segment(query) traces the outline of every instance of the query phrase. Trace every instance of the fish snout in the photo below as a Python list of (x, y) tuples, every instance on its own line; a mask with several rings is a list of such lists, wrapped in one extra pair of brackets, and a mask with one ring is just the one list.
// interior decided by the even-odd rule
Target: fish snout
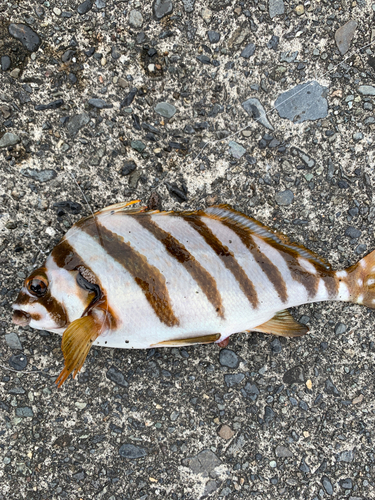
[(28, 313), (24, 311), (19, 310), (15, 310), (13, 313), (12, 320), (14, 324), (21, 326), (26, 326), (30, 323), (31, 319), (31, 315)]

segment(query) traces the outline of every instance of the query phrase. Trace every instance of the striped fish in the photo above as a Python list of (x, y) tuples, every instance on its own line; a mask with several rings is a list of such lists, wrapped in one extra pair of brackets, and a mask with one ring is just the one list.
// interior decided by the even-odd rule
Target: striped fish
[(111, 206), (75, 224), (53, 250), (43, 266), (32, 273), (26, 280), (13, 306), (13, 322), (61, 334), (65, 366), (57, 380), (59, 388), (72, 372), (74, 378), (81, 368), (92, 345), (134, 349), (216, 342), (223, 346), (227, 345), (229, 336), (239, 331), (256, 331), (284, 336), (298, 336), (306, 333), (307, 327), (296, 322), (285, 309), (302, 304), (327, 300), (348, 301), (375, 308), (375, 251), (345, 271), (334, 272), (320, 257), (303, 247), (289, 242), (285, 236), (277, 234), (255, 220), (224, 205), (215, 206), (196, 212), (165, 212), (129, 209), (131, 202)]

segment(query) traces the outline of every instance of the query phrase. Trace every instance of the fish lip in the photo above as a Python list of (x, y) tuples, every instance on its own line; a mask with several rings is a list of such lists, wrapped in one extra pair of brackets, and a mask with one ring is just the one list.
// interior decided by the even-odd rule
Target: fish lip
[(31, 320), (31, 315), (28, 313), (24, 311), (17, 309), (15, 309), (13, 313), (12, 320), (13, 323), (19, 326), (28, 326)]

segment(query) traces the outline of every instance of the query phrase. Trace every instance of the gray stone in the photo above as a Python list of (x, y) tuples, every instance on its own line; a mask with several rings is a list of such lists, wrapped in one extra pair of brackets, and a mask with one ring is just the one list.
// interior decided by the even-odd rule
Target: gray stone
[(250, 43), (243, 49), (240, 55), (242, 57), (246, 59), (248, 59), (252, 56), (254, 55), (256, 46), (252, 43)]
[(90, 119), (89, 115), (86, 113), (81, 113), (83, 114), (78, 114), (72, 117), (69, 121), (67, 125), (67, 130), (70, 135), (74, 137), (79, 131), (81, 128), (89, 123)]
[(239, 159), (246, 153), (246, 149), (235, 141), (230, 141), (228, 144), (230, 148), (230, 153), (234, 158)]
[(283, 0), (269, 0), (269, 14), (271, 18), (271, 19), (276, 16), (284, 14), (285, 11), (284, 4)]
[(9, 359), (9, 365), (14, 369), (17, 371), (23, 371), (26, 367), (28, 363), (28, 360), (25, 354), (19, 354), (17, 355), (12, 355)]
[(215, 31), (209, 30), (208, 32), (207, 30), (207, 35), (210, 42), (210, 43), (215, 44), (213, 43), (218, 43), (220, 39), (220, 35), (219, 33)]
[(294, 62), (298, 55), (298, 51), (294, 51), (296, 52), (281, 52), (279, 60), (281, 62), (291, 63)]
[(138, 459), (147, 456), (147, 451), (145, 448), (133, 445), (134, 444), (125, 443), (127, 444), (124, 444), (120, 447), (119, 452), (120, 456), (127, 459)]
[(272, 352), (275, 354), (280, 353), (282, 349), (282, 346), (280, 341), (278, 338), (274, 338), (276, 339), (273, 339), (270, 345), (271, 347)]
[(105, 8), (106, 6), (106, 0), (96, 0), (95, 3), (96, 7), (100, 10)]
[(286, 458), (293, 457), (293, 454), (287, 447), (280, 445), (276, 447), (275, 452), (276, 457), (281, 458)]
[(248, 113), (250, 117), (254, 119), (268, 129), (274, 130), (273, 126), (270, 123), (267, 118), (265, 109), (261, 103), (257, 98), (250, 98), (245, 101), (241, 103), (244, 110)]
[(176, 108), (173, 105), (166, 102), (159, 102), (155, 107), (155, 111), (160, 115), (166, 118), (170, 118), (173, 117), (176, 112)]
[(190, 13), (194, 11), (195, 0), (182, 0), (182, 1), (184, 8), (185, 12)]
[(304, 382), (304, 375), (302, 366), (298, 365), (296, 366), (291, 368), (285, 372), (283, 378), (283, 382), (290, 385), (295, 383), (298, 384), (303, 384)]
[(81, 15), (83, 15), (90, 11), (92, 8), (93, 4), (92, 0), (85, 0), (84, 2), (80, 4), (77, 8), (77, 12)]
[(293, 201), (294, 199), (294, 195), (292, 191), (288, 189), (287, 190), (279, 192), (275, 195), (275, 199), (276, 203), (280, 206), (286, 206), (290, 205)]
[(135, 170), (137, 166), (135, 162), (132, 160), (128, 160), (124, 162), (124, 166), (121, 168), (120, 173), (123, 176), (125, 176), (130, 174)]
[(33, 417), (34, 415), (32, 408), (28, 407), (17, 407), (16, 410), (16, 416), (21, 417)]
[(357, 142), (363, 139), (364, 136), (362, 132), (355, 132), (357, 133), (353, 133), (352, 138), (353, 136), (353, 140)]
[(337, 335), (341, 335), (345, 333), (347, 329), (346, 325), (340, 322), (341, 323), (337, 323), (335, 327), (335, 334)]
[(358, 255), (360, 255), (367, 251), (367, 244), (361, 244), (356, 247), (355, 252)]
[(264, 419), (265, 423), (268, 423), (272, 421), (275, 417), (275, 413), (271, 407), (266, 405), (264, 415)]
[(360, 237), (362, 233), (361, 232), (360, 230), (354, 227), (350, 226), (345, 230), (345, 236), (347, 236), (353, 239), (356, 239)]
[(189, 467), (195, 474), (201, 474), (206, 477), (217, 467), (222, 464), (220, 460), (210, 449), (206, 449), (197, 454), (197, 455), (183, 461), (184, 465)]
[(36, 169), (26, 168), (20, 170), (21, 174), (25, 176), (26, 177), (31, 178), (38, 181), (39, 182), (47, 182), (57, 177), (57, 174), (55, 170), (51, 169), (40, 170)]
[(349, 490), (353, 488), (353, 484), (351, 479), (349, 478), (344, 478), (346, 479), (342, 479), (339, 481), (339, 485), (344, 489), (345, 489)]
[(117, 46), (112, 46), (111, 51), (111, 55), (112, 59), (116, 60), (120, 58), (121, 56), (121, 52)]
[(354, 450), (345, 450), (347, 451), (342, 451), (338, 456), (338, 461), (340, 462), (351, 463), (354, 459)]
[(17, 334), (14, 332), (10, 332), (12, 333), (5, 334), (5, 340), (8, 346), (12, 349), (18, 350), (22, 350), (22, 345)]
[(333, 488), (332, 484), (327, 476), (323, 476), (321, 481), (324, 488), (327, 494), (331, 496), (333, 493)]
[(173, 4), (171, 0), (154, 0), (153, 5), (153, 13), (156, 19), (159, 20), (166, 16), (171, 14), (173, 11)]
[(243, 390), (242, 394), (244, 397), (248, 397), (254, 401), (256, 399), (260, 392), (256, 384), (251, 384), (249, 381), (245, 386)]
[(235, 352), (229, 349), (223, 349), (220, 351), (219, 360), (220, 364), (223, 366), (231, 368), (237, 368), (239, 365), (239, 359)]
[(292, 150), (291, 150), (293, 155), (297, 155), (300, 158), (307, 168), (313, 168), (315, 165), (315, 160), (313, 159), (303, 151), (298, 148), (292, 148)]
[(8, 29), (11, 36), (19, 40), (25, 48), (27, 50), (30, 52), (34, 52), (37, 51), (41, 43), (41, 40), (38, 34), (25, 24), (19, 23), (21, 24), (15, 24), (11, 23)]
[(332, 395), (336, 397), (340, 396), (340, 393), (336, 387), (330, 379), (327, 379), (325, 382), (325, 387), (324, 391), (328, 394)]
[(209, 3), (209, 7), (214, 11), (220, 11), (229, 6), (233, 4), (233, 0), (210, 0)]
[(215, 480), (210, 480), (206, 482), (204, 493), (202, 498), (204, 498), (214, 492), (218, 487), (218, 485)]
[(347, 23), (338, 29), (335, 34), (335, 39), (336, 43), (341, 55), (344, 55), (349, 49), (354, 36), (357, 25), (357, 22), (354, 20), (349, 20)]
[(107, 379), (111, 380), (113, 382), (118, 385), (122, 387), (126, 387), (128, 386), (128, 382), (127, 382), (124, 374), (118, 369), (114, 366), (111, 366), (108, 370), (106, 374)]
[(227, 387), (232, 387), (241, 383), (244, 378), (244, 374), (242, 373), (238, 373), (236, 374), (228, 374), (224, 376), (225, 384), (226, 382)]
[(137, 29), (142, 27), (143, 23), (143, 17), (141, 13), (137, 10), (134, 9), (130, 11), (129, 18), (129, 23), (132, 27), (137, 28)]
[(291, 89), (279, 95), (275, 103), (275, 107), (281, 118), (286, 118), (296, 123), (301, 123), (307, 120), (316, 120), (326, 117), (328, 112), (328, 105), (326, 97), (327, 91), (327, 87), (322, 87), (316, 80), (298, 85)]
[(9, 394), (19, 395), (21, 394), (25, 394), (26, 391), (25, 391), (23, 387), (16, 386), (8, 390)]
[(138, 91), (138, 88), (134, 87), (129, 92), (121, 102), (120, 104), (120, 108), (127, 107), (132, 103)]
[(366, 85), (361, 85), (363, 86), (359, 86), (358, 91), (361, 94), (367, 96), (375, 96), (375, 88), (374, 86)]
[(6, 56), (2, 56), (1, 59), (0, 63), (1, 65), (1, 70), (3, 71), (7, 71), (11, 66), (11, 59), (8, 57), (10, 56), (4, 55)]
[(11, 132), (7, 132), (1, 137), (0, 142), (0, 148), (3, 148), (13, 146), (17, 144), (20, 140), (19, 136)]
[(111, 104), (106, 103), (103, 99), (97, 98), (90, 98), (88, 102), (89, 105), (98, 109), (111, 108), (113, 108), (113, 105)]
[(131, 141), (131, 147), (140, 153), (141, 153), (145, 150), (146, 146), (143, 142), (139, 140), (134, 140), (136, 141)]

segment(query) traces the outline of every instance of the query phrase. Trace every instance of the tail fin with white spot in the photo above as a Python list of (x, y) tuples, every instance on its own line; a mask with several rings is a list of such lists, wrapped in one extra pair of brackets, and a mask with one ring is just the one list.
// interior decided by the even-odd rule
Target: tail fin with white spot
[(339, 280), (339, 286), (346, 286), (350, 296), (345, 300), (364, 305), (370, 308), (375, 308), (375, 251), (373, 251), (354, 265), (341, 272), (336, 273), (336, 275)]

